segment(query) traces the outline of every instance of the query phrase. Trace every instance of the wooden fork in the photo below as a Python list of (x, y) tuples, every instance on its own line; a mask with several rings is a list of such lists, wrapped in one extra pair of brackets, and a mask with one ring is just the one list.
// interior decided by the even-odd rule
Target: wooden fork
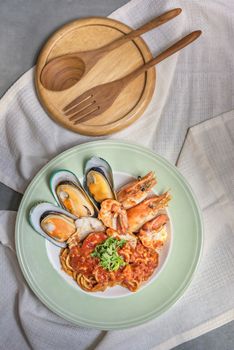
[(141, 74), (147, 71), (147, 70), (183, 48), (188, 45), (195, 40), (203, 33), (199, 30), (191, 33), (186, 36), (164, 51), (155, 58), (151, 60), (144, 65), (135, 70), (126, 76), (120, 79), (111, 82), (96, 86), (90, 89), (75, 99), (70, 103), (64, 107), (63, 111), (65, 115), (69, 117), (69, 119), (74, 125), (88, 121), (93, 118), (105, 112), (113, 103), (122, 91), (131, 81), (135, 79)]

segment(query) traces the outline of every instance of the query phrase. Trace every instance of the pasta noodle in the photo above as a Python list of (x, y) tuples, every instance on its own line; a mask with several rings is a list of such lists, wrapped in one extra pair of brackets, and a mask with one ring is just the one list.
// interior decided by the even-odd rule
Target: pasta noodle
[(133, 292), (139, 289), (139, 288), (144, 281), (148, 280), (154, 271), (158, 264), (158, 253), (152, 249), (146, 247), (138, 240), (135, 248), (132, 247), (129, 242), (126, 241), (122, 247), (118, 249), (118, 255), (124, 260), (124, 266), (122, 266), (115, 271), (109, 271), (102, 267), (98, 258), (91, 255), (97, 245), (106, 240), (107, 236), (102, 232), (97, 233), (91, 233), (83, 242), (69, 248), (62, 249), (60, 253), (60, 259), (63, 270), (74, 279), (83, 290), (90, 292), (104, 291), (108, 287), (112, 287), (116, 285), (120, 285), (128, 289)]

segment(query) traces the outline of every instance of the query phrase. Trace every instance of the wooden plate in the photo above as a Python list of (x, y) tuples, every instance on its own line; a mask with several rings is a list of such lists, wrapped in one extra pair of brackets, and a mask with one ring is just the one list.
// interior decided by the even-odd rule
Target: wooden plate
[(59, 92), (50, 91), (44, 88), (40, 81), (40, 75), (43, 68), (46, 63), (53, 58), (61, 55), (78, 51), (85, 51), (98, 48), (131, 31), (132, 29), (124, 24), (115, 20), (101, 17), (93, 17), (74, 21), (64, 26), (52, 35), (43, 48), (39, 56), (36, 68), (35, 79), (36, 87), (39, 98), (46, 111), (54, 120), (70, 130), (83, 134), (96, 136), (110, 134), (118, 131), (128, 126), (140, 117), (149, 103), (152, 97), (155, 85), (155, 68), (151, 68), (147, 73), (143, 74), (129, 84), (118, 97), (110, 108), (104, 113), (87, 122), (74, 125), (69, 120), (62, 112), (63, 107), (87, 90), (95, 86), (123, 77), (152, 58), (151, 52), (144, 41), (140, 38), (125, 44), (109, 53), (95, 65), (92, 70), (74, 86), (66, 90)]

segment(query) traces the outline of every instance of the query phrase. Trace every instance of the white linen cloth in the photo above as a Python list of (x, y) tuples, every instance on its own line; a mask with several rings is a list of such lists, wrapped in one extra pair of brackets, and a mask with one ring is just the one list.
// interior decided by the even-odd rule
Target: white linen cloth
[(234, 110), (224, 115), (200, 124), (190, 129), (178, 162), (179, 169), (188, 180), (196, 193), (203, 213), (204, 223), (204, 248), (202, 257), (198, 270), (190, 287), (176, 304), (164, 314), (147, 324), (127, 330), (103, 332), (74, 326), (49, 311), (34, 295), (25, 283), (17, 262), (14, 245), (14, 227), (16, 212), (0, 212), (0, 275), (2, 284), (0, 298), (1, 315), (0, 324), (1, 340), (4, 345), (12, 349), (63, 349), (67, 343), (70, 349), (127, 350), (169, 349), (181, 343), (222, 325), (234, 319), (234, 217)]
[[(234, 164), (233, 160), (234, 140), (234, 111), (214, 118), (218, 114), (234, 109), (233, 93), (234, 51), (231, 44), (234, 32), (233, 19), (234, 4), (230, 1), (177, 1), (133, 0), (126, 5), (113, 13), (111, 17), (122, 21), (133, 27), (137, 27), (152, 18), (174, 7), (183, 7), (183, 14), (158, 29), (143, 35), (154, 55), (167, 46), (192, 30), (199, 29), (203, 30), (203, 35), (189, 47), (158, 66), (156, 90), (151, 103), (142, 117), (130, 127), (107, 138), (135, 141), (156, 151), (175, 163), (184, 144), (178, 163), (179, 168), (191, 184), (198, 197), (203, 212), (205, 223), (205, 241), (203, 257), (197, 273), (188, 291), (169, 311), (150, 323), (129, 330), (104, 332), (74, 326), (49, 311), (34, 295), (25, 283), (17, 263), (14, 248), (14, 230), (15, 212), (0, 212), (0, 273), (1, 281), (0, 306), (1, 312), (0, 325), (1, 343), (5, 348), (18, 349), (63, 349), (68, 343), (70, 349), (142, 349), (167, 349), (232, 320), (234, 316), (233, 231)], [(31, 179), (44, 164), (54, 156), (66, 149), (94, 138), (79, 135), (64, 129), (52, 121), (43, 110), (38, 101), (33, 86), (33, 70), (30, 70), (7, 92), (0, 102), (0, 181), (22, 193)], [(185, 136), (188, 128), (210, 118), (213, 119), (191, 128), (184, 143)]]

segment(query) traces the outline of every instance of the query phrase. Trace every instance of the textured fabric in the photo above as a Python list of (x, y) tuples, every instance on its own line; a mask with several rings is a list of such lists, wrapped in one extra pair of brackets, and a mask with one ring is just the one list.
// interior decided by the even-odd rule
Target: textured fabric
[[(234, 220), (233, 216), (234, 206), (234, 111), (224, 115), (202, 123), (190, 129), (178, 161), (178, 167), (189, 182), (196, 194), (203, 214), (204, 224), (204, 244), (202, 258), (197, 272), (189, 288), (177, 303), (168, 311), (156, 319), (144, 325), (127, 330), (103, 332), (73, 326), (51, 312), (34, 296), (25, 283), (17, 262), (14, 247), (14, 225), (16, 214), (12, 212), (0, 212), (0, 248), (1, 252), (0, 273), (2, 286), (0, 297), (0, 306), (1, 310), (0, 329), (3, 344), (7, 344), (12, 350), (30, 347), (34, 349), (52, 348), (63, 349), (67, 343), (71, 349), (92, 349), (101, 350), (118, 349), (129, 350), (168, 349), (226, 323), (234, 319)], [(10, 335), (13, 328), (14, 336)]]
[[(233, 17), (234, 4), (230, 1), (166, 1), (144, 0), (133, 0), (110, 16), (135, 27), (173, 7), (183, 7), (183, 13), (178, 18), (143, 36), (154, 55), (180, 37), (195, 29), (203, 29), (203, 36), (189, 47), (159, 65), (157, 69), (157, 84), (153, 98), (144, 115), (133, 125), (109, 138), (135, 141), (156, 151), (174, 163), (180, 154), (178, 166), (191, 185), (197, 196), (203, 212), (205, 229), (204, 251), (198, 271), (187, 292), (173, 307), (160, 317), (146, 325), (124, 331), (103, 332), (77, 327), (68, 323), (51, 312), (34, 296), (24, 281), (17, 262), (14, 249), (14, 232), (15, 212), (0, 212), (0, 279), (0, 306), (1, 312), (0, 325), (1, 343), (5, 348), (18, 349), (62, 349), (69, 344), (69, 349), (94, 349), (98, 350), (121, 349), (167, 349), (219, 326), (233, 319), (234, 314), (233, 237), (234, 155), (234, 111), (215, 118), (218, 114), (233, 109), (233, 85), (232, 81), (234, 54), (231, 43), (234, 34)], [(63, 150), (94, 138), (82, 136), (63, 129), (52, 121), (42, 109), (36, 97), (33, 85), (33, 70), (30, 70), (9, 90), (0, 102), (0, 181), (22, 193), (31, 179), (46, 162)], [(185, 138), (188, 128), (193, 126)]]

